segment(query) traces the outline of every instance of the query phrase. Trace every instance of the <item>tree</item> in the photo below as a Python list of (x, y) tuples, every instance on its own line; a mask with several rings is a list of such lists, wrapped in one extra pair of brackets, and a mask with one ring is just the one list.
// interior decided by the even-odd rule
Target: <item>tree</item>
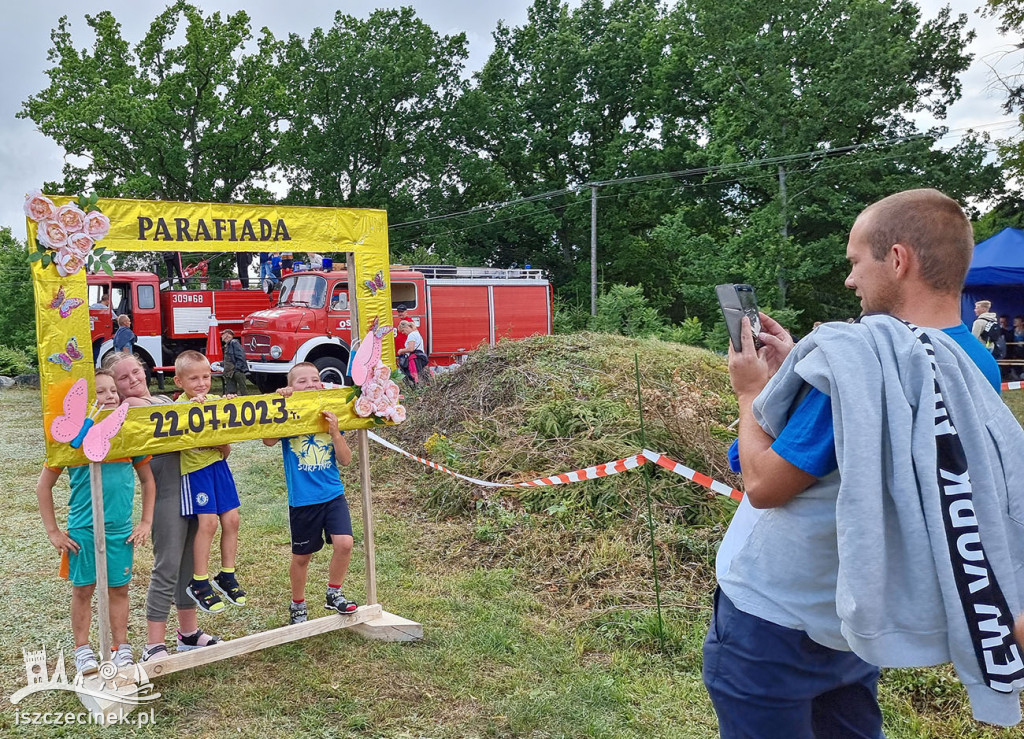
[[(736, 166), (711, 176), (710, 197), (719, 203), (717, 213), (702, 207), (676, 238), (664, 231), (680, 225), (678, 220), (666, 220), (654, 239), (683, 255), (693, 247), (706, 251), (691, 234), (720, 233), (719, 253), (708, 256), (708, 265), (718, 269), (703, 274), (703, 286), (735, 279), (755, 283), (764, 304), (804, 309), (806, 322), (855, 314), (855, 306), (843, 289), (845, 236), (855, 215), (867, 204), (892, 192), (917, 186), (937, 186), (954, 197), (989, 196), (996, 192), (999, 170), (985, 163), (982, 143), (969, 137), (948, 152), (935, 149), (934, 142), (942, 129), (921, 136), (909, 114), (926, 109), (939, 118), (960, 93), (959, 73), (968, 66), (966, 16), (953, 17), (946, 7), (932, 20), (922, 21), (919, 9), (909, 0), (780, 0), (774, 3), (721, 2), (717, 0), (684, 0), (671, 13), (673, 33), (669, 65), (693, 67), (693, 88), (686, 93), (699, 111), (699, 129), (710, 164)], [(707, 300), (695, 306), (701, 312), (713, 309)], [(669, 273), (687, 274), (673, 265)]]
[[(76, 51), (66, 15), (51, 34), (49, 87), (25, 101), (18, 117), (31, 119), (74, 158), (65, 163), (63, 183), (48, 184), (47, 190), (73, 193), (93, 188), (103, 195), (191, 201), (229, 202), (244, 197), (277, 166), (277, 146), (284, 115), (285, 91), (276, 74), (275, 57), (280, 45), (265, 28), (252, 54), (243, 50), (251, 36), (248, 17), (242, 10), (222, 20), (218, 12), (205, 18), (197, 8), (180, 0), (154, 19), (144, 39), (132, 49), (121, 35), (120, 25), (108, 10), (85, 18), (96, 37), (91, 50)], [(171, 46), (183, 19), (185, 24), (183, 44)], [(86, 165), (75, 164), (84, 157)]]
[[(657, 1), (586, 0), (575, 9), (560, 0), (534, 0), (525, 26), (512, 29), (500, 23), (494, 34), (495, 49), (459, 105), (468, 157), (461, 171), (469, 174), (459, 202), (466, 207), (558, 192), (554, 196), (473, 216), (458, 223), (466, 231), (464, 253), (490, 257), (496, 264), (527, 263), (550, 270), (563, 289), (576, 277), (587, 285), (590, 233), (590, 182), (633, 173), (633, 162), (658, 146), (652, 141), (655, 82), (665, 38)], [(644, 207), (643, 197), (630, 200), (613, 197), (603, 202), (600, 213), (603, 243), (613, 244), (629, 234), (656, 223), (661, 210)]]
[(0, 231), (0, 286), (4, 294), (4, 299), (0, 303), (0, 341), (3, 345), (23, 350), (33, 357), (36, 353), (35, 306), (27, 248), (24, 243), (14, 238), (9, 227), (2, 227)]
[(386, 208), (391, 222), (400, 222), (426, 214), (443, 202), (445, 191), (457, 185), (451, 113), (465, 85), (461, 75), (467, 53), (465, 35), (439, 36), (408, 7), (397, 10), (376, 10), (365, 21), (338, 12), (330, 30), (314, 29), (307, 43), (293, 35), (287, 44), (286, 65), (295, 104), (289, 129), (283, 138), (284, 163), (291, 179), (288, 201), (321, 205)]

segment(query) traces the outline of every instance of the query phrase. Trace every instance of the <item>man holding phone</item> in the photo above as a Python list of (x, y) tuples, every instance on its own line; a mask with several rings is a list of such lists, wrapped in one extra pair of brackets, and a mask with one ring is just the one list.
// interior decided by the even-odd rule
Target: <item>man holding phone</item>
[[(983, 395), (984, 413), (1007, 427), (999, 431), (1020, 442), (1024, 434), (999, 399), (999, 367), (960, 320), (960, 290), (974, 249), (971, 226), (956, 202), (935, 190), (910, 190), (886, 198), (861, 212), (851, 231), (847, 250), (850, 272), (845, 285), (859, 296), (865, 317), (861, 324), (824, 324), (797, 347), (783, 327), (762, 312), (759, 351), (755, 347), (748, 318), (742, 319), (741, 348), (729, 347), (729, 370), (739, 409), (738, 449), (746, 493), (718, 553), (714, 613), (704, 649), (704, 679), (715, 707), (722, 737), (882, 737), (882, 717), (877, 701), (878, 668), (851, 650), (877, 656), (877, 644), (855, 632), (838, 612), (869, 612), (869, 617), (885, 623), (893, 611), (918, 607), (914, 583), (904, 592), (890, 590), (910, 566), (886, 548), (892, 540), (927, 542), (939, 536), (899, 508), (902, 495), (917, 499), (919, 484), (938, 486), (935, 468), (937, 430), (929, 458), (925, 422), (935, 426), (934, 414), (904, 409), (908, 398), (925, 398), (914, 408), (936, 409), (940, 383), (955, 399)], [(957, 654), (970, 653), (969, 645), (926, 642), (929, 637), (895, 631), (888, 655), (875, 664), (933, 664), (952, 659), (964, 680)], [(998, 457), (987, 458), (984, 432), (964, 420), (969, 412), (951, 414), (967, 449), (972, 477), (989, 482), (1003, 472)], [(1019, 721), (1020, 707), (991, 696), (991, 683), (967, 685), (977, 718), (1007, 724)], [(1024, 591), (1003, 560), (1019, 567), (1020, 548), (1000, 547), (999, 532), (984, 541), (1014, 607)], [(918, 580), (946, 594), (953, 585), (942, 581), (926, 542)], [(875, 529), (865, 530), (856, 506), (873, 504), (888, 494), (897, 502), (877, 505)], [(839, 556), (853, 546), (864, 553), (854, 572)], [(876, 600), (847, 598), (846, 587), (859, 594), (874, 587), (884, 591)], [(932, 354), (919, 350), (920, 335), (888, 316), (920, 326)], [(921, 615), (921, 621), (944, 617), (941, 606)], [(849, 419), (867, 419), (875, 426), (858, 428)]]

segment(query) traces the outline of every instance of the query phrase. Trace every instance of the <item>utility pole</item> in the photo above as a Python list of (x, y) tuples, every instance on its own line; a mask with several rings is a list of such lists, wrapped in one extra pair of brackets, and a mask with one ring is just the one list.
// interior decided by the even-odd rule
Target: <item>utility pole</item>
[(596, 317), (597, 283), (597, 193), (598, 189), (596, 185), (592, 185), (591, 232), (591, 315)]

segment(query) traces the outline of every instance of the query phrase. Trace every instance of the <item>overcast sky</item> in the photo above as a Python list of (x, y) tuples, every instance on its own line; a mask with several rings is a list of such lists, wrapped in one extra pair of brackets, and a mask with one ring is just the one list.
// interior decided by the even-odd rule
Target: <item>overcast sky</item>
[[(0, 226), (10, 226), (16, 238), (24, 238), (25, 230), (22, 206), (25, 193), (61, 176), (64, 152), (52, 141), (39, 133), (31, 121), (15, 119), (23, 100), (45, 88), (49, 34), (61, 15), (68, 15), (76, 48), (91, 47), (93, 40), (83, 16), (109, 9), (121, 24), (123, 36), (132, 46), (140, 40), (152, 19), (170, 3), (162, 0), (52, 0), (39, 4), (22, 2), (6, 4), (0, 32), (0, 171)], [(963, 128), (973, 127), (1002, 137), (1016, 132), (1015, 121), (1004, 115), (999, 107), (1003, 96), (993, 86), (988, 64), (1009, 66), (1001, 53), (1011, 47), (995, 30), (995, 23), (974, 13), (983, 0), (952, 0), (954, 11), (967, 13), (979, 36), (971, 47), (976, 59), (964, 78), (964, 97), (951, 111), (945, 123), (958, 135)], [(479, 70), (493, 47), (491, 33), (501, 18), (514, 27), (525, 23), (529, 0), (408, 0), (394, 3), (376, 2), (375, 7), (414, 6), (420, 18), (440, 34), (466, 33), (469, 45), (468, 70)], [(192, 0), (206, 12), (232, 13), (244, 8), (250, 16), (254, 36), (265, 25), (280, 39), (293, 32), (306, 37), (314, 27), (330, 27), (336, 10), (362, 17), (368, 16), (370, 3), (355, 3), (350, 0), (293, 0), (289, 3), (278, 0)], [(922, 0), (925, 17), (932, 17), (944, 3), (933, 0)]]

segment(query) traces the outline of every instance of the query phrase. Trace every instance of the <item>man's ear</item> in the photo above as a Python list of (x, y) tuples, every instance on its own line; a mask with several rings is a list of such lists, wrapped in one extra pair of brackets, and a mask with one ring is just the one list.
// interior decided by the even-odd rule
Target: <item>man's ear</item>
[(894, 275), (898, 278), (904, 278), (909, 276), (912, 268), (916, 261), (915, 256), (916, 256), (910, 248), (900, 243), (896, 243), (891, 248), (890, 256)]

